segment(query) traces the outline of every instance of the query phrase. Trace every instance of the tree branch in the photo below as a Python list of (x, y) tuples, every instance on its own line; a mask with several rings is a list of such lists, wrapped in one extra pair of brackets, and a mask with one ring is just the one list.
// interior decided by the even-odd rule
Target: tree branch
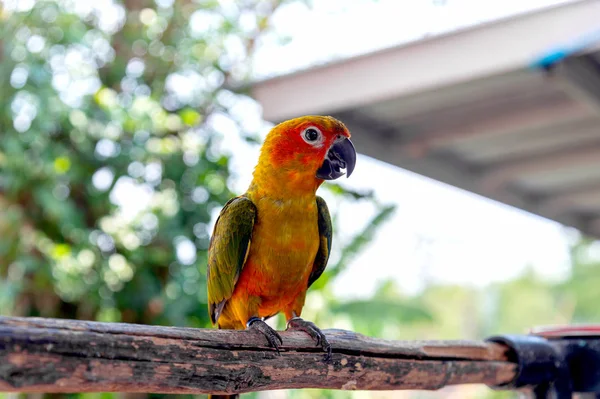
[(326, 334), (333, 347), (333, 358), (328, 362), (323, 361), (323, 354), (305, 334), (300, 332), (282, 332), (284, 344), (281, 356), (265, 345), (264, 337), (254, 332), (166, 327), (35, 318), (0, 317), (0, 391), (15, 392), (116, 392), (193, 393), (230, 393), (292, 388), (354, 389), (364, 390), (438, 389), (448, 385), (472, 383), (495, 385), (506, 383), (515, 377), (516, 365), (508, 360), (506, 347), (497, 344), (463, 341), (392, 341), (370, 338), (344, 330), (327, 330)]

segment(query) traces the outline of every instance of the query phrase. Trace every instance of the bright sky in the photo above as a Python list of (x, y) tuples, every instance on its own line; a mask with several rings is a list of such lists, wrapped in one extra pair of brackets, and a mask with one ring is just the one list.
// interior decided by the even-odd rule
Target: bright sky
[[(336, 283), (335, 292), (346, 297), (371, 295), (378, 282), (389, 278), (394, 278), (405, 292), (415, 292), (427, 281), (438, 281), (481, 286), (516, 276), (529, 265), (547, 278), (560, 278), (568, 269), (567, 243), (564, 228), (555, 223), (391, 166), (361, 155), (352, 178), (342, 181), (345, 186), (355, 189), (372, 189), (383, 202), (396, 204), (398, 208), (394, 218), (381, 229), (374, 242), (349, 268)], [(256, 75), (262, 77), (284, 73), (297, 69), (382, 48), (463, 27), (555, 4), (569, 2), (564, 0), (491, 1), (481, 0), (446, 0), (443, 6), (435, 6), (436, 1), (418, 0), (318, 0), (311, 9), (299, 4), (288, 6), (274, 17), (274, 22), (279, 31), (292, 38), (285, 46), (267, 42), (255, 61)], [(236, 182), (236, 191), (244, 192), (251, 177), (251, 166), (256, 162), (257, 148), (246, 148), (236, 152), (235, 161), (244, 172), (240, 173)], [(351, 209), (341, 209), (344, 231), (357, 231), (368, 219), (372, 212), (364, 207)]]
[(282, 74), (316, 64), (357, 55), (430, 36), (553, 5), (568, 3), (574, 0), (506, 0), (502, 1), (482, 0), (310, 0), (313, 4), (310, 8), (298, 2), (282, 8), (274, 17), (273, 22), (279, 33), (290, 38), (292, 42), (283, 46), (272, 43), (264, 47), (255, 64), (255, 74), (260, 77)]

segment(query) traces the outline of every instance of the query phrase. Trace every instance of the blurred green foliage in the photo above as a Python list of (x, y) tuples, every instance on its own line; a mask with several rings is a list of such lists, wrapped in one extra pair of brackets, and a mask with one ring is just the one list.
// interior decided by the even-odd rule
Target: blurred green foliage
[[(223, 133), (216, 130), (209, 119), (228, 114), (238, 97), (223, 87), (242, 77), (255, 39), (260, 35), (272, 10), (270, 2), (249, 2), (243, 8), (231, 4), (226, 11), (216, 2), (130, 1), (124, 3), (67, 1), (5, 2), (2, 12), (2, 47), (0, 68), (2, 100), (0, 155), (1, 213), (0, 274), (3, 282), (0, 310), (5, 313), (160, 324), (206, 326), (207, 317), (201, 304), (205, 302), (204, 273), (196, 266), (205, 264), (212, 213), (233, 195), (228, 188), (229, 158), (221, 147)], [(244, 31), (236, 22), (245, 14), (252, 27)], [(242, 134), (242, 122), (232, 119), (232, 134)]]
[[(231, 167), (232, 137), (257, 146), (259, 130), (266, 128), (250, 98), (231, 89), (248, 80), (250, 61), (259, 40), (272, 33), (269, 22), (274, 11), (289, 1), (146, 0), (98, 1), (58, 0), (54, 1), (0, 0), (0, 302), (0, 314), (54, 317), (200, 327), (208, 327), (205, 285), (206, 257), (211, 222), (225, 201), (235, 194), (230, 189), (235, 172)], [(331, 288), (353, 258), (366, 247), (395, 208), (379, 203), (372, 193), (354, 192), (335, 185), (327, 185), (324, 193), (333, 211), (335, 242), (330, 266), (310, 290), (304, 315), (318, 324), (350, 329), (373, 336), (392, 339), (479, 339), (496, 333), (521, 333), (538, 324), (600, 321), (596, 294), (600, 279), (599, 244), (582, 238), (573, 248), (571, 274), (561, 282), (547, 281), (529, 270), (514, 280), (479, 289), (432, 283), (416, 296), (405, 295), (391, 282), (382, 283), (374, 297), (367, 300), (336, 298)], [(338, 203), (367, 201), (375, 210), (362, 231), (345, 238), (337, 236)], [(461, 397), (493, 398), (514, 397), (513, 393), (493, 392), (482, 387), (459, 387), (445, 392)], [(346, 398), (349, 392), (302, 390), (288, 392), (294, 398)], [(84, 399), (113, 399), (113, 394), (67, 395)], [(353, 393), (353, 397), (384, 397), (385, 393)], [(410, 397), (426, 398), (434, 395), (421, 392)]]
[[(172, 1), (128, 0), (124, 3), (63, 1), (3, 1), (0, 70), (2, 99), (0, 154), (0, 277), (0, 312), (4, 314), (89, 319), (170, 325), (207, 326), (205, 280), (206, 256), (212, 219), (230, 197), (230, 157), (236, 148), (226, 148), (232, 135), (256, 143), (257, 131), (265, 126), (256, 123), (258, 111), (249, 98), (229, 89), (246, 81), (257, 41), (270, 32), (269, 17), (286, 1)], [(332, 278), (371, 240), (376, 229), (394, 209), (379, 205), (371, 193), (356, 193), (333, 185), (329, 187), (330, 198), (352, 201), (369, 201), (378, 209), (373, 219), (337, 253), (342, 254), (322, 279), (321, 286)]]

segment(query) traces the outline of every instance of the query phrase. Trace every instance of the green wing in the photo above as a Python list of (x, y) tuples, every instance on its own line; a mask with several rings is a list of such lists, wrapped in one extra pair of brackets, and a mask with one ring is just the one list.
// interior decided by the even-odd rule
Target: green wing
[(316, 199), (318, 211), (318, 223), (320, 242), (319, 247), (308, 282), (308, 287), (310, 287), (321, 275), (325, 269), (329, 258), (332, 240), (332, 224), (330, 214), (325, 200), (318, 195)]
[(257, 211), (255, 206), (250, 199), (242, 196), (229, 200), (220, 213), (215, 225), (209, 246), (208, 255), (207, 280), (209, 314), (214, 325), (217, 321), (227, 300), (231, 297), (249, 252), (254, 223)]

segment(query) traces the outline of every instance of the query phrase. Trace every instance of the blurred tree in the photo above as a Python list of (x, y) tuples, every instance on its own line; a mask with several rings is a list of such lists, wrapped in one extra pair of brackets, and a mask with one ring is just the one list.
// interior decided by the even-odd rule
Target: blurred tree
[[(10, 294), (2, 297), (2, 313), (149, 323), (205, 325), (206, 317), (197, 302), (203, 299), (203, 275), (195, 265), (204, 263), (212, 212), (232, 195), (227, 186), (229, 158), (221, 148), (222, 133), (235, 134), (242, 130), (239, 122), (226, 116), (238, 96), (222, 87), (246, 73), (245, 65), (258, 35), (266, 30), (275, 2), (247, 2), (244, 7), (213, 2), (127, 0), (124, 4), (113, 2), (46, 1), (42, 2), (4, 2), (2, 13), (2, 106), (0, 154), (2, 206), (0, 225), (4, 239), (0, 247), (0, 272)], [(220, 118), (232, 123), (228, 132), (219, 131), (214, 120)], [(237, 22), (246, 19), (245, 29)]]
[(571, 262), (570, 275), (565, 281), (558, 284), (553, 288), (553, 294), (555, 295), (557, 303), (557, 309), (569, 320), (575, 323), (600, 323), (600, 312), (597, 305), (600, 299), (598, 293), (598, 288), (600, 285), (600, 241), (595, 241), (589, 238), (584, 237), (575, 244), (571, 250)]
[[(211, 222), (225, 201), (232, 197), (230, 159), (236, 145), (256, 142), (257, 133), (266, 126), (260, 119), (258, 107), (247, 96), (232, 90), (250, 77), (251, 58), (260, 39), (271, 32), (270, 17), (287, 0), (206, 1), (140, 0), (86, 2), (71, 0), (39, 1), (6, 0), (0, 3), (0, 81), (3, 105), (0, 117), (0, 237), (0, 313), (8, 314), (207, 327), (205, 280), (206, 256)], [(372, 238), (374, 229), (391, 213), (391, 208), (378, 205), (373, 197), (330, 186), (332, 198), (367, 200), (377, 206), (376, 219), (337, 253), (344, 253), (336, 270)]]
[(527, 333), (529, 329), (537, 325), (560, 324), (565, 324), (571, 321), (570, 315), (563, 312), (563, 308), (560, 304), (560, 300), (554, 293), (554, 284), (533, 272), (532, 268), (528, 268), (518, 277), (511, 281), (493, 285), (487, 293), (488, 314), (494, 315), (488, 318), (487, 329), (490, 334), (504, 333), (521, 334)]

